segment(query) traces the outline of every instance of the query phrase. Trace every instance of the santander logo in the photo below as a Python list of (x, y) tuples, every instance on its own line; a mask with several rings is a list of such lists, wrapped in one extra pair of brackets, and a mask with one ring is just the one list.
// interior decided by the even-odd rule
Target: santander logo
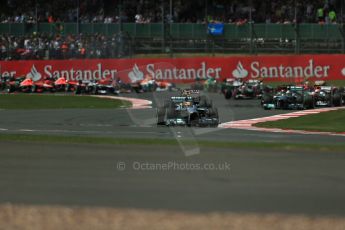
[(143, 80), (144, 78), (144, 74), (139, 68), (137, 65), (138, 64), (135, 64), (132, 70), (128, 74), (128, 76), (132, 83)]
[(345, 76), (345, 67), (344, 67), (341, 72), (342, 72), (342, 75)]
[(42, 77), (42, 76), (37, 70), (35, 66), (36, 65), (33, 65), (30, 71), (26, 76), (27, 79), (31, 79), (35, 82), (40, 80)]
[(248, 71), (245, 69), (244, 68), (241, 62), (239, 62), (236, 68), (232, 73), (233, 77), (237, 79), (241, 79), (247, 77), (248, 75)]
[[(313, 59), (310, 59), (306, 62), (298, 62), (298, 66), (296, 63), (280, 63), (273, 65), (264, 62), (256, 61), (251, 62), (247, 67), (249, 69), (245, 69), (240, 61), (238, 63), (236, 69), (232, 73), (233, 77), (237, 79), (242, 79), (248, 76), (253, 79), (260, 78), (264, 78), (268, 79), (275, 78), (328, 78), (331, 67), (330, 65), (317, 65)], [(342, 73), (345, 77), (345, 67), (342, 71)]]

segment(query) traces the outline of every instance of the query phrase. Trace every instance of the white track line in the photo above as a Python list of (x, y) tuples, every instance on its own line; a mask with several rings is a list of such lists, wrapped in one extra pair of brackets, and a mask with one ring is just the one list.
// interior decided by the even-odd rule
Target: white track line
[(92, 95), (92, 97), (104, 98), (111, 99), (115, 99), (128, 101), (132, 103), (132, 105), (131, 109), (145, 109), (152, 108), (152, 101), (142, 99), (132, 98), (125, 97), (111, 96), (110, 96)]
[(220, 128), (225, 128), (240, 129), (256, 131), (268, 132), (279, 133), (302, 134), (313, 134), (324, 135), (341, 136), (345, 136), (345, 132), (343, 133), (329, 132), (312, 131), (298, 130), (294, 130), (274, 128), (267, 128), (255, 127), (254, 125), (258, 123), (270, 121), (276, 121), (291, 118), (298, 117), (326, 112), (336, 110), (345, 109), (345, 107), (335, 107), (333, 108), (325, 108), (309, 110), (293, 112), (292, 113), (282, 114), (266, 117), (252, 119), (235, 121), (227, 122), (219, 125)]
[(36, 132), (36, 130), (28, 129), (20, 129), (17, 131), (24, 132)]

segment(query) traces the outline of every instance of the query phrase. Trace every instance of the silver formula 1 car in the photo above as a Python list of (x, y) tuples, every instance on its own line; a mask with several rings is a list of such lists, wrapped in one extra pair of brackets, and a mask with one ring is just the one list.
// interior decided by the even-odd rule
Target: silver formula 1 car
[(205, 127), (217, 127), (219, 123), (219, 118), (217, 109), (212, 106), (212, 102), (208, 100), (205, 96), (181, 96), (177, 97), (171, 97), (170, 100), (166, 101), (163, 106), (157, 109), (157, 125), (174, 126), (182, 126)]
[(313, 93), (304, 89), (303, 87), (295, 86), (289, 86), (278, 89), (276, 94), (272, 96), (272, 92), (263, 95), (261, 102), (262, 107), (265, 109), (294, 109), (298, 110), (305, 109), (311, 109), (315, 107)]

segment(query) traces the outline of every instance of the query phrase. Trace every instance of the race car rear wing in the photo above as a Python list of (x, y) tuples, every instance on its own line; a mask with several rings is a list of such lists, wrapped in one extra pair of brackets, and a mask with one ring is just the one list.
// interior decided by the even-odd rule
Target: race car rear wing
[(326, 91), (330, 91), (334, 88), (331, 86), (322, 86), (318, 88), (321, 90)]
[(305, 89), (301, 86), (291, 86), (287, 88), (290, 90), (295, 91), (302, 91)]
[(193, 97), (188, 96), (186, 97), (171, 97), (171, 100), (176, 103), (189, 102), (193, 102)]
[(195, 94), (200, 94), (200, 91), (198, 90), (184, 89), (181, 91), (181, 95), (184, 96), (189, 96)]

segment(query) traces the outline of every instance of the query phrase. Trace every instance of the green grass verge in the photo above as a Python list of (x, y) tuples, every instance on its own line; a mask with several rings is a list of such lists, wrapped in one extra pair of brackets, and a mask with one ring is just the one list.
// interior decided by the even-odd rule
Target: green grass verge
[(319, 131), (332, 132), (345, 132), (345, 109), (340, 110), (310, 115), (294, 118), (290, 118), (288, 119), (269, 122), (265, 122), (256, 124), (254, 125), (258, 127), (273, 128), (289, 129), (298, 130)]
[[(179, 145), (177, 141), (173, 139), (161, 139), (139, 138), (122, 138), (100, 137), (63, 136), (51, 135), (40, 135), (18, 134), (0, 134), (0, 141), (28, 142), (39, 143), (53, 143), (76, 144), (98, 144), (117, 145), (160, 146), (177, 146)], [(210, 148), (229, 148), (252, 149), (263, 149), (292, 150), (327, 151), (344, 151), (345, 147), (345, 143), (339, 143), (330, 145), (295, 143), (282, 143), (260, 142), (236, 142), (214, 141), (205, 141), (203, 140), (198, 142), (198, 146)], [(186, 146), (195, 146), (195, 142), (186, 140), (182, 142)]]
[(131, 103), (127, 101), (99, 98), (88, 96), (62, 95), (64, 94), (45, 95), (21, 94), (2, 94), (0, 97), (0, 109), (69, 109), (73, 108), (82, 109), (95, 108), (99, 109), (110, 108), (131, 107)]

